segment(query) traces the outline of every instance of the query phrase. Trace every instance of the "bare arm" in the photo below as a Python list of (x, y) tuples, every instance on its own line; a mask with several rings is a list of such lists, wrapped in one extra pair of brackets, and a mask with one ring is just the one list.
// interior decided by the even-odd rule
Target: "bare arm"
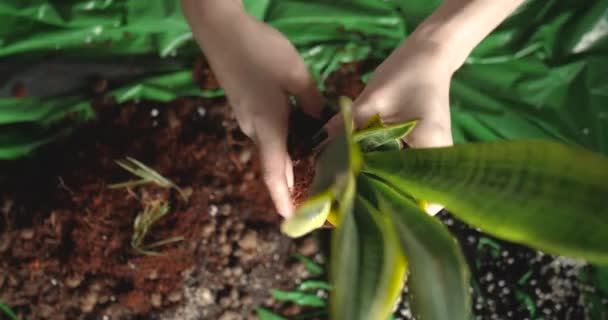
[(428, 17), (412, 34), (412, 38), (436, 43), (445, 50), (446, 58), (448, 55), (454, 71), (460, 67), (474, 48), (493, 30), (523, 3), (523, 0), (447, 0)]

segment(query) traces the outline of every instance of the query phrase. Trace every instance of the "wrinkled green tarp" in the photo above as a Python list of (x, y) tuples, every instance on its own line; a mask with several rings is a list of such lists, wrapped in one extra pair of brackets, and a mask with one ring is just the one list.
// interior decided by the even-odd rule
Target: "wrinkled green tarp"
[[(454, 77), (451, 90), (453, 131), (456, 142), (525, 138), (549, 138), (580, 145), (608, 155), (608, 1), (550, 0), (529, 1), (480, 45)], [(201, 94), (191, 82), (187, 67), (198, 52), (177, 1), (101, 0), (97, 1), (5, 0), (0, 5), (0, 61), (14, 59), (38, 59), (50, 55), (96, 59), (154, 53), (160, 57), (174, 56), (185, 60), (184, 67), (132, 83), (112, 91), (120, 100), (138, 98), (166, 101), (183, 94)], [(369, 58), (383, 58), (441, 1), (413, 0), (386, 1), (370, 0), (244, 0), (249, 12), (279, 29), (296, 45), (316, 78), (320, 81), (344, 62)], [(28, 153), (64, 130), (51, 125), (73, 110), (86, 113), (88, 97), (71, 95), (18, 100), (0, 97), (0, 159), (14, 158)]]

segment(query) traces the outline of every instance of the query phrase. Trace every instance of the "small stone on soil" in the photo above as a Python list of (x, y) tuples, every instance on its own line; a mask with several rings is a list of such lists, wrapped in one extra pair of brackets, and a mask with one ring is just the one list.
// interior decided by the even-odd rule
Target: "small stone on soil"
[(223, 308), (227, 308), (231, 303), (231, 299), (228, 297), (222, 297), (219, 302), (220, 306)]
[(98, 296), (97, 292), (91, 291), (86, 296), (82, 298), (81, 303), (81, 311), (85, 313), (90, 313), (94, 309), (97, 304), (98, 300)]
[(172, 302), (173, 303), (179, 302), (182, 299), (183, 295), (181, 291), (174, 291), (170, 293), (169, 294), (167, 297), (168, 301)]
[(226, 216), (230, 215), (232, 209), (230, 205), (229, 204), (225, 204), (220, 207), (219, 211), (221, 215)]
[(201, 235), (203, 238), (207, 238), (211, 236), (214, 233), (215, 229), (215, 225), (211, 224), (207, 224), (202, 230)]
[(11, 244), (11, 238), (8, 232), (1, 237), (0, 238), (0, 253), (2, 253), (9, 249)]
[(64, 281), (65, 285), (69, 288), (74, 288), (78, 287), (81, 283), (83, 279), (83, 277), (79, 275), (71, 275), (73, 276), (68, 276)]
[(229, 256), (232, 252), (232, 246), (229, 244), (225, 244), (221, 246), (220, 251), (221, 255), (225, 256)]
[(151, 296), (150, 301), (152, 306), (156, 308), (160, 308), (162, 305), (162, 295), (158, 293), (153, 293)]
[(206, 306), (211, 305), (215, 303), (215, 298), (213, 294), (210, 289), (202, 288), (204, 289), (200, 289), (199, 296), (199, 298), (201, 305)]
[(51, 318), (55, 312), (54, 308), (51, 306), (45, 304), (41, 304), (38, 308), (38, 315), (42, 318)]
[(217, 240), (219, 244), (223, 244), (227, 242), (227, 237), (225, 233), (223, 233), (218, 236)]
[(257, 246), (257, 232), (250, 230), (243, 237), (238, 243), (241, 248), (245, 250), (252, 250), (256, 248)]
[(241, 302), (243, 306), (248, 306), (252, 305), (254, 301), (252, 297), (248, 295), (246, 295), (241, 298)]
[(31, 240), (34, 236), (34, 230), (30, 229), (25, 229), (20, 232), (20, 237), (25, 240)]
[(209, 214), (212, 216), (216, 216), (219, 210), (217, 206), (215, 205), (210, 205), (209, 208)]
[(302, 311), (302, 307), (298, 305), (294, 304), (292, 304), (282, 312), (285, 316), (289, 317), (293, 317), (301, 313)]
[(147, 278), (150, 280), (154, 280), (158, 279), (158, 272), (157, 270), (153, 270), (149, 273)]
[(240, 320), (241, 318), (240, 314), (237, 313), (232, 311), (226, 311), (228, 312), (224, 312), (220, 317), (219, 320)]
[(252, 154), (251, 150), (247, 149), (243, 150), (239, 156), (239, 159), (241, 163), (246, 164), (251, 159), (252, 155)]
[(303, 241), (299, 248), (298, 252), (305, 256), (312, 256), (318, 252), (319, 250), (318, 244), (315, 238), (311, 237), (306, 237)]

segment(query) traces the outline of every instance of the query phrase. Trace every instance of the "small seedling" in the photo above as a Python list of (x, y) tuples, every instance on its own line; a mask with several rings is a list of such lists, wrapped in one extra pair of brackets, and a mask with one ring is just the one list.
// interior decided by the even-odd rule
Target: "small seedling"
[(158, 172), (139, 161), (131, 157), (127, 157), (126, 160), (116, 160), (116, 163), (121, 167), (127, 171), (140, 178), (141, 179), (131, 180), (110, 185), (109, 188), (113, 189), (124, 188), (128, 188), (148, 184), (155, 184), (164, 188), (173, 188), (181, 195), (184, 200), (187, 200), (187, 197), (181, 188), (178, 187), (175, 183), (159, 174)]
[[(331, 285), (324, 280), (314, 279), (321, 277), (324, 272), (324, 267), (316, 263), (310, 259), (297, 253), (293, 256), (300, 261), (306, 268), (313, 278), (302, 281), (295, 290), (287, 291), (272, 289), (270, 294), (276, 301), (287, 302), (307, 308), (308, 310), (296, 315), (291, 319), (304, 320), (318, 319), (320, 317), (325, 318), (328, 314), (328, 310), (327, 291), (333, 290)], [(260, 320), (288, 320), (269, 310), (260, 307), (255, 310)], [(325, 294), (319, 294), (319, 292), (325, 292)]]
[(166, 203), (153, 203), (146, 206), (143, 211), (138, 214), (134, 221), (133, 227), (134, 231), (131, 242), (132, 247), (138, 252), (145, 255), (159, 255), (161, 254), (151, 249), (153, 249), (165, 245), (184, 240), (183, 236), (178, 236), (158, 241), (144, 246), (143, 242), (150, 229), (153, 224), (164, 216), (169, 213), (169, 205)]

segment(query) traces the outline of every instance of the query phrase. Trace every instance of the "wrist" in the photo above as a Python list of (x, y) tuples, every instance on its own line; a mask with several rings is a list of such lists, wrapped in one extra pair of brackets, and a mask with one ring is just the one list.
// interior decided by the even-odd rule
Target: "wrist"
[(481, 0), (445, 0), (431, 15), (420, 24), (412, 34), (412, 38), (435, 43), (443, 51), (442, 55), (450, 56), (452, 72), (458, 69), (477, 45), (521, 4), (524, 0), (513, 0), (489, 1)]
[(400, 49), (402, 49), (407, 59), (414, 59), (424, 64), (427, 69), (433, 68), (437, 72), (450, 78), (455, 71), (459, 66), (453, 47), (448, 43), (439, 41), (413, 33), (402, 45)]

